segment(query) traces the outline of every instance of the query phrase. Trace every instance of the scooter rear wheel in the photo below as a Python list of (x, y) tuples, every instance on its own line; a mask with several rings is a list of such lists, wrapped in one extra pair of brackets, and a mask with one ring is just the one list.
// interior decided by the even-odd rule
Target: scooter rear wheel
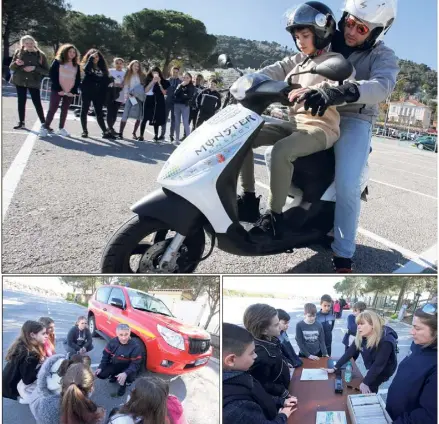
[[(166, 224), (158, 220), (135, 215), (120, 227), (114, 234), (107, 244), (103, 253), (101, 261), (101, 273), (159, 273), (158, 264), (165, 249), (172, 239), (173, 230)], [(180, 256), (177, 260), (177, 265), (172, 273), (190, 273), (194, 272), (203, 254), (205, 247), (205, 236), (203, 228), (197, 228), (197, 230), (186, 237), (179, 251)]]

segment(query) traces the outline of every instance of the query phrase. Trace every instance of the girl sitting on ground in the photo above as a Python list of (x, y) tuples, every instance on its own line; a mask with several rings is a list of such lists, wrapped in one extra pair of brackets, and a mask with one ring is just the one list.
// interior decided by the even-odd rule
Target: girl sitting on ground
[(69, 355), (77, 354), (85, 354), (93, 349), (92, 336), (88, 328), (87, 318), (84, 316), (79, 316), (74, 326), (70, 330), (64, 343), (65, 349)]
[(56, 343), (55, 328), (55, 324), (53, 319), (49, 317), (40, 317), (38, 321), (44, 325), (46, 329), (47, 339), (44, 345), (45, 357), (49, 357), (55, 354), (56, 353), (55, 348)]

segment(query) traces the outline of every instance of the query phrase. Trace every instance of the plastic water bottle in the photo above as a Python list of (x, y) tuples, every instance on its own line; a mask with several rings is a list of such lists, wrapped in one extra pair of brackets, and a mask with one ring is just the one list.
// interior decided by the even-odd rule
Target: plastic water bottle
[(350, 383), (352, 379), (352, 366), (350, 361), (349, 361), (346, 366), (344, 377), (346, 383)]

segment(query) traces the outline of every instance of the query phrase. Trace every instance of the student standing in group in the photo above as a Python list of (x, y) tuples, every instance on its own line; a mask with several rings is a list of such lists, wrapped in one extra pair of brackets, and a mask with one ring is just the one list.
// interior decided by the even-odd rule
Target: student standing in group
[(143, 108), (143, 116), (141, 125), (139, 141), (144, 141), (144, 133), (147, 122), (154, 127), (154, 141), (158, 142), (159, 138), (158, 132), (160, 127), (164, 125), (166, 121), (166, 113), (165, 96), (169, 87), (169, 82), (165, 79), (164, 79), (160, 68), (154, 67), (148, 74), (144, 83), (145, 87), (146, 99)]
[(61, 406), (61, 424), (77, 424), (81, 423), (94, 424), (103, 424), (105, 421), (105, 410), (94, 403), (90, 398), (90, 396), (94, 390), (94, 376), (92, 370), (86, 365), (79, 363), (70, 366), (62, 379)]
[(106, 97), (107, 88), (111, 82), (107, 64), (101, 52), (95, 49), (90, 49), (86, 54), (82, 61), (84, 73), (84, 78), (81, 84), (82, 103), (81, 112), (82, 137), (88, 138), (87, 118), (90, 105), (93, 104), (96, 115), (96, 119), (102, 131), (102, 138), (109, 139), (115, 138), (106, 128), (103, 112), (103, 107)]
[(205, 89), (204, 84), (204, 78), (202, 74), (198, 74), (196, 78), (195, 86), (195, 90), (193, 98), (192, 98), (190, 106), (191, 106), (190, 113), (189, 124), (193, 123), (192, 124), (192, 126), (191, 130), (194, 131), (195, 129), (199, 111), (196, 100), (199, 94)]
[(340, 318), (341, 305), (339, 301), (337, 300), (335, 300), (333, 307), (333, 312), (337, 320), (338, 319)]
[(7, 365), (3, 368), (2, 395), (6, 398), (17, 400), (19, 396), (23, 399), (29, 399), (36, 385), (37, 374), (45, 358), (44, 348), (47, 338), (46, 328), (42, 323), (28, 320), (24, 323), (21, 329), (20, 336), (12, 343), (7, 352), (5, 360)]
[(197, 128), (202, 125), (205, 121), (209, 119), (220, 109), (221, 105), (221, 96), (217, 89), (218, 80), (212, 79), (209, 84), (209, 88), (202, 90), (198, 96), (196, 102), (197, 107), (199, 110), (199, 115), (197, 121)]
[(134, 60), (129, 63), (123, 82), (123, 94), (124, 108), (118, 136), (123, 140), (123, 132), (127, 122), (130, 117), (135, 119), (134, 129), (132, 135), (134, 140), (138, 139), (137, 134), (137, 130), (142, 119), (143, 107), (144, 89), (143, 85), (147, 75), (144, 73), (138, 60)]
[(48, 317), (40, 317), (38, 321), (44, 325), (46, 329), (47, 339), (44, 346), (45, 356), (48, 357), (52, 356), (52, 355), (56, 354), (55, 345), (56, 347), (55, 325), (54, 321), (52, 318)]
[(328, 355), (331, 356), (332, 334), (333, 329), (335, 324), (335, 316), (331, 312), (332, 300), (330, 296), (325, 294), (321, 298), (320, 304), (321, 308), (317, 315), (316, 320), (321, 323), (324, 331), (325, 337), (326, 350)]
[(284, 355), (288, 360), (288, 361), (294, 368), (299, 367), (303, 365), (303, 361), (299, 358), (290, 342), (287, 332), (289, 325), (290, 319), (290, 315), (285, 311), (281, 309), (277, 309), (280, 325), (279, 323), (280, 329), (280, 334), (279, 339), (281, 343), (281, 348)]
[(39, 119), (42, 125), (45, 123), (45, 119), (40, 94), (40, 84), (43, 77), (48, 75), (49, 68), (45, 54), (39, 49), (36, 40), (29, 35), (25, 35), (20, 40), (20, 48), (16, 50), (13, 56), (10, 68), (13, 72), (11, 81), (16, 87), (18, 103), (18, 109), (19, 121), (17, 125), (12, 128), (19, 129), (25, 128), (25, 115), (27, 96), (27, 91), (29, 91), (33, 103)]
[(390, 378), (396, 370), (397, 364), (396, 347), (398, 336), (394, 330), (384, 324), (384, 321), (378, 314), (373, 311), (366, 310), (357, 316), (356, 323), (358, 328), (356, 338), (344, 355), (340, 358), (332, 369), (327, 369), (328, 373), (333, 373), (338, 370), (353, 357), (358, 351), (361, 355), (367, 372), (359, 388), (363, 394), (370, 393), (378, 393), (379, 386)]
[(175, 128), (176, 139), (174, 143), (176, 146), (180, 144), (180, 124), (181, 120), (182, 120), (186, 137), (190, 134), (189, 118), (190, 114), (190, 102), (193, 97), (195, 90), (194, 86), (192, 82), (192, 75), (186, 72), (183, 77), (183, 81), (176, 89), (174, 95), (174, 106)]
[[(353, 307), (353, 313), (348, 316), (347, 323), (347, 331), (344, 336), (342, 342), (345, 346), (345, 350), (346, 352), (351, 344), (350, 337), (356, 337), (357, 331), (357, 325), (355, 321), (357, 316), (361, 313), (366, 310), (367, 306), (365, 303), (360, 301), (355, 303)], [(359, 355), (358, 351), (353, 357), (355, 362)]]
[(437, 424), (437, 326), (438, 322), (437, 303), (428, 303), (414, 312), (411, 334), (413, 338), (409, 354), (399, 365), (395, 376), (388, 390), (386, 408), (394, 424)]
[(299, 356), (308, 358), (312, 360), (317, 360), (324, 356), (328, 356), (326, 348), (324, 331), (321, 323), (316, 320), (317, 309), (315, 305), (311, 303), (307, 303), (304, 307), (304, 319), (296, 324), (296, 340), (300, 350), (299, 352)]
[(171, 70), (171, 77), (167, 80), (169, 84), (167, 89), (165, 105), (166, 107), (165, 113), (166, 117), (164, 125), (162, 127), (162, 132), (160, 136), (159, 140), (164, 140), (166, 131), (167, 123), (170, 115), (171, 119), (170, 128), (170, 141), (172, 142), (174, 141), (175, 127), (174, 104), (174, 93), (178, 85), (182, 83), (182, 81), (179, 77), (180, 67), (174, 66)]
[(276, 309), (266, 304), (255, 304), (248, 307), (245, 312), (243, 320), (245, 328), (252, 334), (255, 340), (255, 351), (257, 355), (256, 359), (249, 371), (252, 376), (258, 380), (267, 392), (274, 396), (279, 396), (285, 399), (290, 397), (289, 389), (290, 377), (290, 371), (293, 367), (289, 364), (287, 358), (283, 355), (279, 339), (280, 334), (279, 319)]
[(110, 75), (114, 80), (113, 85), (109, 88), (108, 92), (107, 107), (107, 120), (108, 130), (112, 133), (113, 137), (118, 135), (114, 129), (114, 125), (117, 119), (118, 111), (120, 107), (124, 102), (123, 84), (125, 75), (125, 71), (123, 68), (125, 61), (121, 58), (115, 58), (113, 62), (114, 68), (109, 70)]
[(290, 415), (296, 411), (297, 398), (290, 396), (286, 398), (271, 395), (266, 392), (260, 382), (252, 376), (249, 372), (257, 357), (255, 350), (255, 342), (251, 333), (240, 326), (228, 323), (223, 323), (222, 330), (223, 394), (223, 424), (286, 424)]
[(49, 74), (51, 82), (51, 92), (49, 110), (47, 114), (45, 122), (40, 131), (40, 137), (46, 137), (48, 133), (53, 131), (50, 126), (57, 111), (60, 103), (62, 101), (60, 118), (59, 123), (59, 129), (56, 134), (66, 137), (71, 136), (64, 128), (65, 123), (67, 118), (68, 110), (75, 96), (78, 95), (78, 90), (81, 80), (79, 61), (80, 59), (79, 53), (75, 46), (71, 44), (64, 44), (58, 50), (55, 58), (50, 68)]

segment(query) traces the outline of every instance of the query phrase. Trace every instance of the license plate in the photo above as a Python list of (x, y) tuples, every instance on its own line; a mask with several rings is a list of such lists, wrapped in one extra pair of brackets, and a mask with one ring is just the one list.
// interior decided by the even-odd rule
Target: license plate
[(195, 366), (201, 365), (206, 363), (208, 362), (208, 358), (201, 358), (203, 359), (199, 359), (195, 361)]

